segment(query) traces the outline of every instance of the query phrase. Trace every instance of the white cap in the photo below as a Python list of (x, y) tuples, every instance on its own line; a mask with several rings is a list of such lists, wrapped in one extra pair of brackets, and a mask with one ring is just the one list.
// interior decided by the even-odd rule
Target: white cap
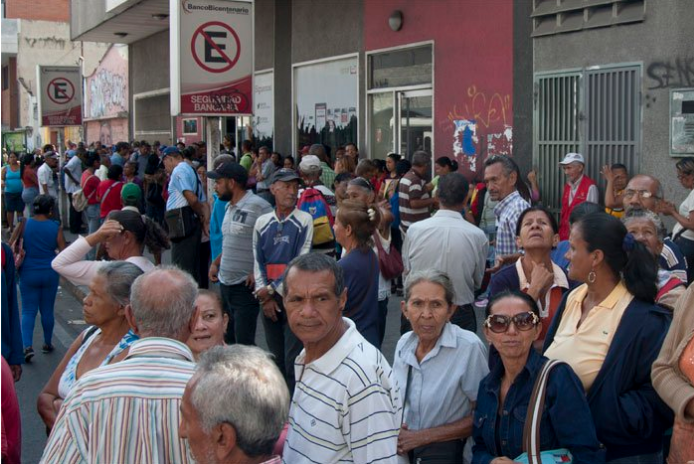
[(583, 155), (582, 155), (578, 153), (567, 153), (564, 158), (559, 164), (563, 165), (567, 165), (572, 163), (574, 162), (578, 162), (585, 165), (585, 161)]
[(306, 172), (314, 171), (321, 167), (320, 161), (318, 157), (314, 155), (304, 155), (301, 159), (299, 166), (299, 170)]

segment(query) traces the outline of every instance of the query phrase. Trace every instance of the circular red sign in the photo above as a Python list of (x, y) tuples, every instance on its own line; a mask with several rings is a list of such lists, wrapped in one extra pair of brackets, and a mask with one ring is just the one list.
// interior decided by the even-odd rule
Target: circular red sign
[[(48, 98), (55, 103), (60, 105), (69, 103), (73, 99), (75, 94), (75, 90), (74, 86), (71, 81), (65, 78), (61, 77), (57, 77), (49, 82), (47, 88)], [(58, 81), (67, 83), (70, 88), (70, 93), (65, 93), (64, 99), (57, 100), (59, 99), (54, 98), (53, 93), (51, 90), (55, 85)]]
[[(206, 71), (214, 73), (219, 73), (227, 71), (233, 67), (237, 62), (240, 56), (241, 46), (240, 39), (234, 30), (227, 24), (217, 21), (213, 21), (211, 22), (205, 23), (198, 27), (192, 36), (191, 45), (192, 56), (198, 65)], [(215, 26), (220, 27), (229, 31), (236, 44), (236, 53), (232, 59), (222, 50), (216, 44), (206, 33), (204, 29), (211, 26)], [(219, 53), (226, 63), (222, 68), (212, 68), (197, 56), (195, 46), (198, 36), (202, 36), (203, 40), (207, 42)]]

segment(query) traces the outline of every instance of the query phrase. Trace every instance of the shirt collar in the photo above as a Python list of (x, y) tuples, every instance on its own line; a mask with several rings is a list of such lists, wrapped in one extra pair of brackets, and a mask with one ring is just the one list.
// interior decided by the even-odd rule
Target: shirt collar
[[(622, 298), (630, 294), (621, 280), (606, 298), (596, 306), (606, 309), (612, 310)], [(574, 290), (573, 298), (570, 298), (569, 301), (573, 300), (577, 304), (581, 304), (587, 294), (588, 290), (587, 284), (583, 284)]]
[(435, 217), (442, 217), (454, 219), (463, 219), (463, 217), (461, 213), (456, 211), (441, 209), (440, 209), (432, 216)]
[(584, 176), (584, 174), (583, 174), (574, 182), (573, 183), (567, 180), (567, 182), (571, 187), (573, 189), (577, 188), (582, 180)]
[[(560, 287), (568, 289), (569, 285), (568, 280), (564, 272), (556, 263), (552, 262), (552, 269), (554, 280), (551, 288)], [(518, 259), (515, 264), (516, 268), (519, 278), (520, 289), (524, 290), (530, 287), (530, 284), (525, 276), (522, 264), (522, 259)]]
[(136, 341), (131, 345), (128, 356), (124, 359), (129, 359), (135, 357), (155, 357), (174, 358), (179, 357), (186, 361), (195, 362), (193, 355), (189, 348), (182, 342), (168, 338), (160, 337), (147, 337)]
[(500, 214), (501, 212), (506, 206), (515, 201), (519, 198), (521, 198), (517, 190), (515, 190), (510, 194), (503, 199), (495, 206), (494, 211), (496, 214)]
[[(313, 368), (327, 375), (334, 371), (352, 351), (358, 344), (366, 341), (356, 330), (356, 326), (352, 320), (343, 317), (342, 321), (348, 324), (348, 328), (333, 347), (319, 358), (310, 363)], [(306, 353), (304, 348), (297, 359), (297, 363), (303, 363)]]
[(407, 364), (417, 368), (426, 361), (435, 357), (438, 355), (442, 348), (457, 348), (457, 341), (452, 324), (449, 322), (444, 325), (441, 334), (437, 340), (434, 347), (423, 359), (421, 363), (416, 359), (415, 351), (419, 343), (418, 336), (412, 331), (409, 339), (402, 348), (403, 354), (402, 359)]

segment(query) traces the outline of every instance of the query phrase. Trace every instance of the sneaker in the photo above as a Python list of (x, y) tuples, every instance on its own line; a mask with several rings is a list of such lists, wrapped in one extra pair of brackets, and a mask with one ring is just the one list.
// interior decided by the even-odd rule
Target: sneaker
[(42, 348), (42, 353), (46, 354), (54, 351), (54, 346), (46, 344), (44, 344)]
[(29, 347), (24, 350), (24, 359), (26, 363), (30, 363), (35, 354), (33, 348), (31, 347)]
[(487, 305), (489, 300), (486, 298), (485, 298), (475, 301), (474, 305), (479, 308), (486, 308)]

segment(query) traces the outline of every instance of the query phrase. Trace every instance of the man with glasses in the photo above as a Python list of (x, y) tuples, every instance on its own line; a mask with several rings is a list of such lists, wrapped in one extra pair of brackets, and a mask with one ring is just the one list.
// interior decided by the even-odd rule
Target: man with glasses
[[(660, 206), (663, 199), (663, 190), (660, 181), (654, 176), (640, 174), (633, 177), (626, 186), (623, 196), (623, 201), (625, 213), (632, 209), (644, 209), (649, 210), (657, 214), (660, 212)], [(665, 238), (663, 242), (663, 248), (659, 260), (659, 266), (684, 282), (687, 282), (687, 264), (684, 256), (677, 245), (669, 238)]]

